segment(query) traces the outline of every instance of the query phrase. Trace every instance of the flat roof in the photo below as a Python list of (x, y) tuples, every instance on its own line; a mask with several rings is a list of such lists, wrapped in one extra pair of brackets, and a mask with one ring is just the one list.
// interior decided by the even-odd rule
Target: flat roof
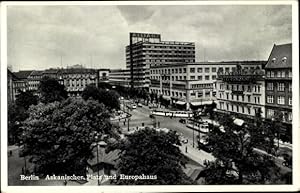
[(172, 67), (184, 66), (199, 65), (197, 66), (206, 65), (239, 65), (237, 64), (244, 65), (251, 65), (264, 64), (268, 61), (221, 61), (219, 62), (204, 62), (186, 63), (179, 63), (171, 64), (155, 65), (156, 66), (151, 65), (151, 68), (155, 68)]

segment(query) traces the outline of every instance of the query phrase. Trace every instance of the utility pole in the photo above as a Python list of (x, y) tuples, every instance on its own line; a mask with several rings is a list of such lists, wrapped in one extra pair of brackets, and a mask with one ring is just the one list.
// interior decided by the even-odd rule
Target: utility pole
[(133, 90), (134, 86), (133, 71), (133, 56), (132, 43), (133, 45), (132, 39), (133, 33), (130, 33), (130, 66), (131, 80), (131, 87)]
[(205, 47), (202, 48), (204, 48), (203, 55), (203, 60), (205, 63)]
[(63, 67), (62, 62), (62, 54), (61, 57), (61, 63), (60, 61), (61, 69)]

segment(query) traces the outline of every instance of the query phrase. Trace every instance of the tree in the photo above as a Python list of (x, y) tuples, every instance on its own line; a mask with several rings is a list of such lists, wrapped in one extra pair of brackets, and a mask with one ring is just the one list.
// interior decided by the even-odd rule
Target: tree
[(281, 135), (285, 132), (285, 129), (282, 123), (283, 119), (283, 113), (279, 111), (275, 111), (274, 115), (272, 119), (271, 125), (273, 128), (273, 132), (277, 139), (277, 145), (276, 150), (278, 151), (280, 146), (279, 141), (281, 139)]
[[(245, 124), (241, 126), (236, 125), (233, 118), (228, 115), (223, 115), (223, 117), (219, 122), (222, 128), (215, 126), (211, 126), (213, 129), (208, 133), (208, 137), (207, 139), (209, 144), (213, 149), (212, 153), (215, 158), (216, 156), (216, 161), (211, 164), (208, 164), (205, 172), (203, 173), (210, 174), (205, 176), (206, 182), (210, 184), (217, 184), (221, 183), (230, 184), (238, 184), (257, 183), (262, 184), (273, 179), (273, 178), (279, 174), (279, 168), (275, 165), (274, 158), (271, 156), (261, 154), (253, 150), (258, 140), (254, 134), (253, 126)], [(209, 176), (212, 172), (218, 175), (215, 179)], [(259, 127), (257, 123), (255, 127)], [(264, 138), (259, 140), (265, 140)]]
[(24, 132), (23, 137), (24, 144), (23, 155), (30, 157), (30, 161), (35, 165), (35, 174), (42, 175), (51, 174), (62, 175), (67, 174), (84, 175), (87, 164), (87, 160), (92, 157), (92, 150), (91, 145), (95, 140), (95, 136), (106, 134), (110, 136), (116, 136), (109, 121), (109, 114), (104, 105), (92, 100), (85, 101), (81, 99), (74, 99), (70, 98), (64, 101), (45, 104), (41, 103), (35, 106), (31, 106), (29, 109), (29, 118), (24, 122), (23, 131)]
[(98, 101), (99, 102), (104, 104), (109, 110), (116, 109), (120, 109), (119, 96), (119, 95), (116, 91), (112, 90), (99, 89), (94, 85), (88, 85), (84, 90), (82, 93), (82, 98), (85, 100), (91, 98)]
[(40, 97), (40, 101), (47, 104), (55, 101), (61, 101), (67, 98), (68, 96), (67, 92), (65, 89), (64, 85), (62, 85), (55, 79), (50, 77), (44, 76), (40, 82), (39, 87), (38, 89), (41, 95)]
[(178, 147), (180, 143), (177, 135), (173, 131), (168, 132), (153, 130), (155, 129), (146, 128), (146, 129), (138, 131), (127, 136), (127, 138), (115, 144), (110, 145), (110, 150), (118, 149), (121, 151), (117, 166), (117, 174), (134, 175), (142, 175), (157, 176), (156, 180), (123, 180), (118, 177), (114, 182), (116, 184), (154, 184), (158, 185), (191, 184), (191, 180), (186, 176), (182, 169), (186, 164), (185, 158)]
[(16, 100), (16, 105), (20, 107), (22, 107), (26, 110), (28, 109), (30, 105), (37, 105), (38, 99), (38, 97), (34, 95), (33, 94), (31, 91), (25, 91), (27, 92), (20, 91), (20, 94), (17, 95)]
[(22, 131), (21, 126), (22, 128), (22, 123), (28, 116), (28, 114), (27, 109), (28, 109), (30, 105), (36, 105), (37, 103), (38, 97), (32, 94), (32, 92), (28, 91), (24, 92), (22, 91), (18, 91), (21, 93), (17, 95), (15, 104), (10, 104), (8, 107), (8, 140), (9, 144), (13, 144), (18, 143), (20, 142), (20, 138)]
[(100, 96), (100, 92), (98, 88), (95, 85), (91, 84), (89, 85), (87, 85), (83, 91), (82, 94), (82, 98), (85, 100), (89, 100), (87, 99), (91, 98), (95, 100), (98, 100)]
[(17, 106), (16, 104), (12, 104), (8, 105), (8, 143), (11, 144), (19, 143), (20, 141), (20, 137), (22, 133), (21, 124), (22, 126), (22, 121), (23, 121), (28, 117), (28, 113), (25, 108), (21, 106)]
[(209, 114), (209, 118), (212, 119), (214, 119), (214, 113), (215, 115), (214, 110), (216, 108), (216, 104), (213, 100), (212, 104), (206, 106), (205, 109), (205, 114)]
[(99, 94), (100, 94), (98, 100), (100, 102), (101, 102), (109, 108), (110, 110), (115, 109), (120, 109), (119, 95), (116, 91), (112, 90), (107, 91), (103, 89), (100, 89)]
[(99, 82), (98, 84), (98, 88), (105, 89), (111, 89), (112, 87), (109, 83), (103, 82)]

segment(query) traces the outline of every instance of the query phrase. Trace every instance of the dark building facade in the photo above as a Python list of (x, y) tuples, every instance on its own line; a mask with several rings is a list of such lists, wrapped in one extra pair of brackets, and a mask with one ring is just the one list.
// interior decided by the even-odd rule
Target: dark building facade
[(265, 93), (266, 100), (266, 118), (271, 119), (273, 118), (276, 111), (283, 112), (283, 122), (290, 123), (292, 122), (292, 44), (274, 45), (265, 68), (266, 72), (266, 76), (265, 80), (266, 84), (266, 95)]

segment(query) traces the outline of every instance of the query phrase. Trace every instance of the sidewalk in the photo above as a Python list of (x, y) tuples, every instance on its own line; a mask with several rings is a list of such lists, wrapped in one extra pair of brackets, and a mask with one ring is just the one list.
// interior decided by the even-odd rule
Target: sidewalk
[(9, 146), (8, 146), (7, 150), (10, 151), (11, 151), (15, 150), (19, 148), (19, 146), (13, 145)]
[[(204, 160), (210, 161), (214, 161), (215, 159), (212, 155), (202, 150), (198, 150), (195, 143), (195, 147), (193, 149), (192, 144), (188, 143), (186, 144), (182, 144), (179, 148), (182, 152), (185, 155), (196, 162), (202, 165), (204, 165)], [(187, 148), (187, 154), (186, 151), (186, 146)]]

